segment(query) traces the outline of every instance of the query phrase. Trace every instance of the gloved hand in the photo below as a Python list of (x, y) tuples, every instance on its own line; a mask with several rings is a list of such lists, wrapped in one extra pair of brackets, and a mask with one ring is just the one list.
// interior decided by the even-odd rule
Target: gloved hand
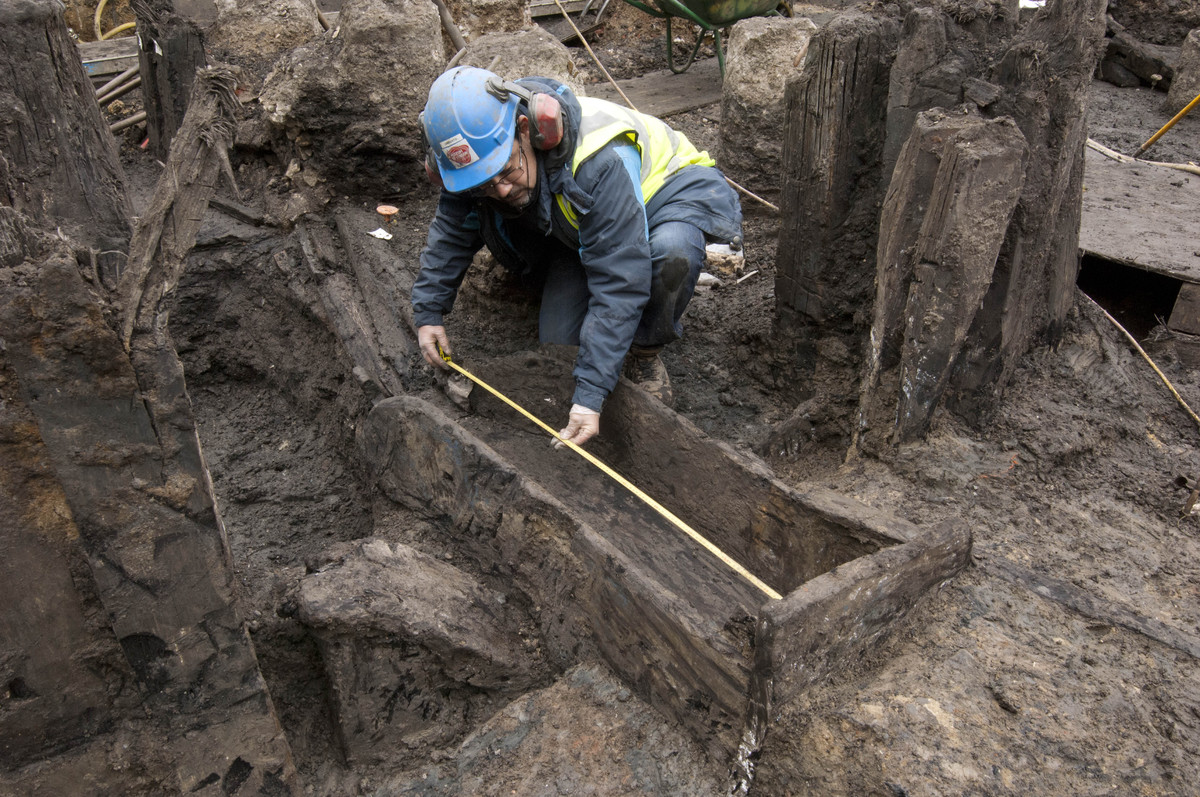
[[(600, 413), (576, 403), (570, 410), (568, 426), (559, 432), (559, 437), (576, 445), (581, 445), (599, 433), (599, 423)], [(564, 448), (563, 441), (555, 441), (554, 448)]]
[(426, 362), (438, 368), (445, 369), (450, 369), (438, 352), (438, 344), (448, 354), (452, 354), (444, 326), (438, 325), (426, 325), (418, 328), (417, 333), (419, 345)]

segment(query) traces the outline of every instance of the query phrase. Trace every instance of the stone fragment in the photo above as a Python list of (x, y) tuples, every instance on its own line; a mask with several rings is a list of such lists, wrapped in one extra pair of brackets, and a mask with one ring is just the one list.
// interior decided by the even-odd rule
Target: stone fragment
[(547, 677), (547, 668), (536, 651), (536, 637), (526, 618), (505, 595), (485, 587), (464, 571), (405, 545), (370, 539), (333, 556), (333, 563), (305, 579), (298, 590), (298, 617), (314, 631), (332, 687), (337, 718), (347, 759), (358, 762), (388, 759), (399, 749), (421, 750), (449, 743), (508, 700)]
[(1200, 94), (1200, 27), (1191, 31), (1183, 43), (1172, 83), (1167, 95), (1166, 110), (1172, 115), (1176, 114)]
[(514, 32), (500, 32), (488, 34), (471, 41), (458, 61), (458, 65), (473, 66), (488, 69), (510, 80), (531, 76), (549, 77), (565, 83), (579, 96), (587, 94), (577, 75), (578, 71), (570, 50), (556, 38), (540, 27), (535, 26), (531, 29)]
[(447, 0), (447, 7), (458, 28), (466, 40), (470, 43), (488, 34), (520, 31), (530, 26), (531, 22), (527, 1), (523, 0)]
[[(318, 190), (379, 196), (396, 194), (425, 181), (417, 116), (424, 106), (429, 86), (443, 70), (446, 60), (437, 8), (427, 0), (344, 0), (335, 31), (301, 45), (282, 57), (264, 81), (260, 100), (273, 129), (282, 161), (296, 158), (302, 167), (315, 169), (327, 182)], [(314, 189), (301, 183), (297, 188), (311, 193)]]
[(816, 25), (807, 18), (776, 18), (754, 17), (736, 22), (729, 38), (726, 74), (722, 89), (722, 123), (718, 158), (720, 167), (728, 176), (756, 193), (769, 197), (778, 193), (786, 112), (784, 96), (787, 81), (800, 73)]
[(217, 6), (216, 22), (205, 32), (205, 44), (239, 55), (259, 58), (276, 56), (322, 34), (315, 3), (310, 0), (239, 0), (235, 3), (225, 2)]

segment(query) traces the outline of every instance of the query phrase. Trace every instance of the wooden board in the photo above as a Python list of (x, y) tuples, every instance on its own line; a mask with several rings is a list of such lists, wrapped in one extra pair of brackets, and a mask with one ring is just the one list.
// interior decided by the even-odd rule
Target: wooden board
[(126, 36), (121, 38), (92, 42), (81, 42), (77, 45), (86, 74), (90, 77), (96, 78), (118, 74), (138, 64), (138, 45), (136, 36)]
[(587, 38), (590, 33), (600, 26), (600, 18), (595, 14), (590, 12), (585, 15), (581, 14), (572, 16), (570, 21), (560, 15), (544, 17), (536, 22), (538, 26), (552, 35), (565, 45), (572, 47), (580, 44), (577, 30)]
[[(561, 16), (559, 5), (552, 0), (530, 0), (529, 5), (530, 16), (536, 19), (551, 16)], [(583, 0), (560, 0), (562, 7), (570, 14), (578, 14), (588, 3)], [(590, 4), (593, 11), (602, 5), (603, 0), (595, 0)]]
[(1192, 283), (1200, 283), (1200, 243), (1197, 239), (1197, 224), (1200, 219), (1200, 177), (1174, 169), (1146, 164), (1123, 164), (1089, 148), (1085, 155), (1085, 177), (1079, 246), (1084, 253)]
[[(722, 83), (717, 58), (698, 60), (684, 73), (677, 75), (668, 70), (652, 73), (638, 78), (616, 81), (621, 89), (639, 111), (662, 118), (718, 103), (721, 99)], [(611, 84), (606, 83), (588, 87), (588, 95), (625, 105), (624, 101)]]

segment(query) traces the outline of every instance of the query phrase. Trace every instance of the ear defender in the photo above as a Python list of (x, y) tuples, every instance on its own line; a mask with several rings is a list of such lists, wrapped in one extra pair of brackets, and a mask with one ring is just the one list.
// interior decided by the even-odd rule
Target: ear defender
[(424, 154), (424, 167), (427, 177), (432, 184), (439, 188), (444, 188), (444, 184), (437, 166), (433, 150), (426, 133), (424, 111), (421, 111), (418, 116), (422, 147)]
[(506, 101), (509, 94), (514, 94), (526, 105), (531, 123), (530, 130), (530, 141), (535, 148), (543, 151), (555, 148), (563, 140), (564, 130), (562, 107), (557, 98), (545, 92), (531, 92), (518, 84), (497, 78), (488, 81), (487, 91), (502, 101)]

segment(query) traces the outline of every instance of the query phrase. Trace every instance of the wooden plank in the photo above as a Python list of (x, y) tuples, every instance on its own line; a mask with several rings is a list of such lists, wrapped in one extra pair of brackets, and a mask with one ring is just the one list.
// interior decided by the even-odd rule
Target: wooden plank
[(120, 73), (138, 64), (138, 45), (136, 35), (101, 41), (76, 43), (85, 72), (90, 77), (97, 78)]
[(324, 264), (334, 257), (330, 231), (322, 223), (303, 221), (297, 224), (297, 235), (304, 262), (317, 280), (316, 289), (321, 299), (326, 319), (354, 366), (361, 369), (389, 396), (404, 393), (404, 387), (393, 367), (394, 363), (385, 361), (370, 318), (370, 313), (354, 280), (345, 273), (329, 271)]
[(1109, 625), (1118, 626), (1142, 635), (1164, 645), (1188, 654), (1195, 659), (1200, 659), (1200, 638), (1128, 608), (1096, 596), (1070, 583), (1031, 571), (1005, 558), (997, 557), (984, 562), (979, 566), (983, 572), (1027, 589), (1043, 598), (1056, 602), (1085, 616)]
[(1200, 217), (1200, 177), (1177, 170), (1144, 163), (1123, 164), (1089, 148), (1085, 151), (1085, 186), (1079, 246), (1084, 253), (1191, 283), (1200, 283), (1200, 244), (1196, 239), (1195, 220)]
[(82, 60), (96, 60), (115, 57), (137, 56), (138, 46), (136, 36), (124, 36), (103, 41), (76, 42)]
[(397, 259), (394, 249), (386, 242), (370, 236), (366, 231), (379, 217), (350, 209), (335, 212), (336, 225), (347, 260), (360, 287), (366, 309), (374, 330), (381, 356), (402, 380), (409, 376), (408, 357), (418, 351), (412, 328), (405, 329), (407, 318), (397, 314), (395, 305), (389, 300), (380, 283), (379, 276), (386, 273), (386, 264)]
[(537, 22), (538, 26), (557, 38), (561, 42), (570, 47), (576, 46), (580, 44), (576, 29), (586, 37), (592, 31), (600, 26), (600, 18), (593, 14), (572, 16), (571, 23), (560, 15), (553, 17), (545, 17)]
[(965, 521), (954, 518), (927, 530), (919, 539), (853, 561), (800, 586), (781, 601), (769, 602), (762, 607), (755, 654), (754, 699), (770, 695), (770, 709), (773, 714), (846, 668), (848, 662), (860, 662), (864, 653), (886, 636), (930, 589), (963, 571), (971, 562), (972, 537)]
[[(621, 89), (638, 110), (656, 117), (662, 118), (719, 103), (721, 99), (722, 82), (717, 58), (696, 61), (685, 73), (677, 75), (667, 70), (617, 82)], [(588, 95), (624, 105), (624, 100), (611, 84), (606, 83), (588, 88)]]
[[(552, 0), (531, 0), (529, 7), (531, 17), (535, 19), (546, 17), (557, 17), (562, 15), (558, 5)], [(569, 14), (576, 15), (587, 5), (586, 0), (560, 0), (562, 6)], [(597, 8), (602, 4), (603, 0), (593, 0), (592, 6)]]
[[(667, 434), (668, 410), (625, 383), (614, 390), (600, 423), (606, 434), (589, 445), (595, 455), (657, 499), (712, 542), (753, 571), (757, 565), (749, 551), (779, 545), (762, 559), (778, 569), (754, 573), (780, 591), (794, 584), (792, 570), (809, 577), (878, 547), (873, 545), (841, 546), (841, 529), (822, 528), (812, 549), (794, 543), (810, 527), (803, 509), (771, 498), (768, 484), (735, 471), (734, 461), (710, 441), (697, 440), (695, 430), (680, 426), (674, 435)], [(530, 422), (484, 391), (471, 398), (474, 414), (460, 423), (483, 438), (507, 461), (519, 463), (523, 474), (557, 496), (569, 496), (573, 513), (623, 552), (651, 579), (678, 597), (679, 610), (691, 613), (697, 629), (717, 637), (730, 616), (753, 613), (765, 596), (613, 480), (579, 457), (546, 457), (547, 439), (530, 432)], [(526, 353), (473, 364), (476, 375), (557, 429), (565, 422), (574, 384), (571, 363)], [(723, 484), (737, 485), (744, 492), (733, 507), (723, 507), (713, 494)], [(797, 523), (780, 523), (772, 511)]]
[[(362, 428), (363, 451), (385, 495), (408, 506), (450, 519), (455, 527), (447, 532), (456, 545), (456, 556), (477, 557), (476, 568), (493, 573), (508, 571), (517, 587), (545, 610), (540, 620), (544, 646), (552, 658), (567, 661), (598, 655), (644, 699), (691, 730), (715, 759), (728, 759), (738, 747), (750, 669), (750, 638), (724, 628), (730, 618), (747, 616), (735, 606), (727, 606), (718, 619), (696, 610), (688, 595), (665, 589), (644, 568), (644, 558), (629, 555), (576, 512), (580, 491), (570, 497), (570, 507), (526, 477), (489, 445), (496, 437), (512, 433), (493, 429), (486, 444), (428, 403), (405, 395), (377, 403)], [(698, 574), (691, 588), (710, 587)], [(689, 569), (687, 559), (675, 563), (677, 569)], [(536, 441), (542, 453), (550, 450), (541, 439)], [(751, 602), (749, 614), (757, 612), (756, 602)]]

